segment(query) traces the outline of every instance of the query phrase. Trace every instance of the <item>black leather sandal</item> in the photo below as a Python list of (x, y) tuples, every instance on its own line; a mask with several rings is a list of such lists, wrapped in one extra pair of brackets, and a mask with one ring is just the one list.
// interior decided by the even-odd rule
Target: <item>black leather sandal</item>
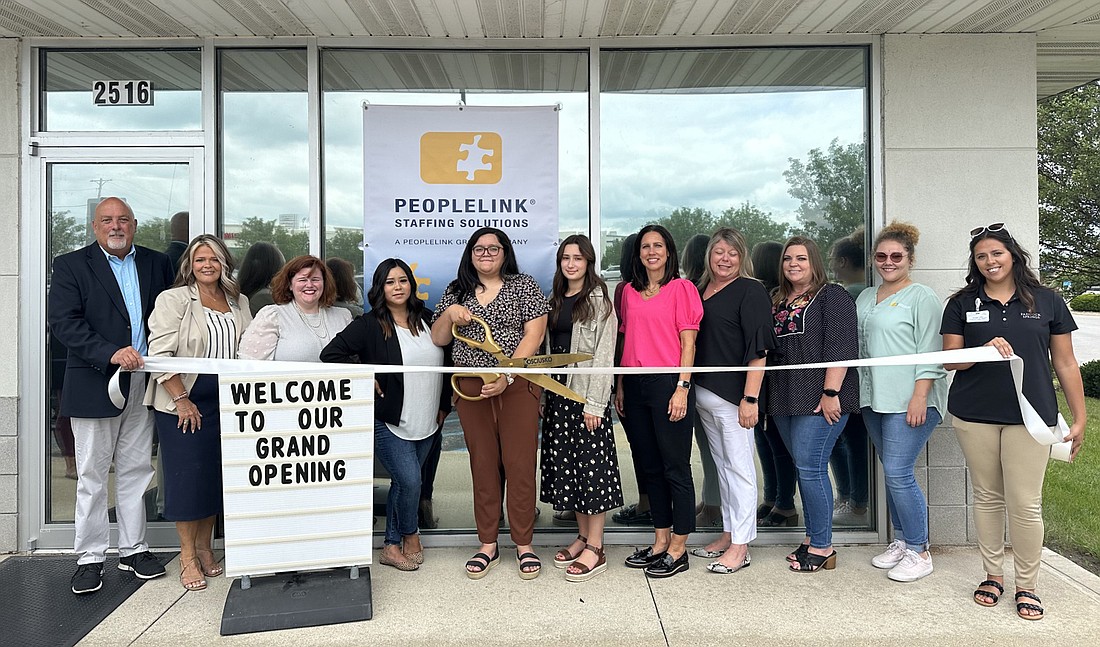
[[(1004, 593), (1004, 589), (1001, 583), (991, 580), (985, 580), (980, 583), (974, 592), (973, 596), (976, 603), (985, 607), (992, 607), (997, 605), (999, 601), (999, 596)], [(983, 586), (997, 589), (997, 593), (990, 592), (981, 589)]]
[[(1026, 620), (1041, 620), (1044, 616), (1044, 610), (1039, 597), (1030, 591), (1017, 591), (1014, 596), (1016, 601), (1017, 615)], [(1018, 601), (1022, 598), (1033, 600), (1035, 604)], [(1025, 614), (1024, 611), (1032, 611), (1038, 613), (1030, 614)]]
[(537, 555), (532, 552), (517, 553), (517, 560), (519, 568), (519, 574), (522, 580), (531, 580), (537, 578), (541, 572), (541, 562)]
[[(811, 553), (807, 551), (798, 556), (797, 560), (789, 566), (791, 571), (802, 573), (812, 573), (822, 570), (832, 570), (836, 567), (837, 555), (835, 549), (829, 556), (824, 556)], [(796, 563), (799, 568), (794, 568)]]
[[(496, 548), (492, 557), (482, 552), (476, 553), (466, 564), (467, 567), (466, 572), (468, 578), (475, 580), (480, 579), (486, 575), (499, 560), (499, 549)], [(469, 570), (473, 568), (477, 570)]]
[(808, 551), (808, 544), (800, 544), (797, 548), (786, 556), (786, 560), (791, 563), (797, 562), (800, 556), (806, 554)]

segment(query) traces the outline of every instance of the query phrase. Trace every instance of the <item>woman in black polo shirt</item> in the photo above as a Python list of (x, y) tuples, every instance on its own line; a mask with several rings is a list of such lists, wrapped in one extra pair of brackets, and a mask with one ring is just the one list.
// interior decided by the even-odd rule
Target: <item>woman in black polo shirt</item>
[[(958, 371), (950, 390), (948, 406), (973, 482), (975, 524), (986, 576), (972, 596), (981, 606), (995, 606), (1003, 589), (1004, 531), (1006, 510), (1013, 549), (1017, 612), (1023, 619), (1038, 620), (1044, 617), (1040, 599), (1035, 595), (1044, 531), (1041, 511), (1043, 482), (1050, 448), (1035, 441), (1024, 427), (1008, 365), (999, 363), (945, 364), (945, 369)], [(1072, 454), (1079, 452), (1084, 435), (1085, 409), (1082, 382), (1070, 335), (1077, 327), (1065, 303), (1056, 293), (1042, 286), (1029, 265), (1031, 257), (1000, 223), (973, 229), (966, 286), (950, 297), (941, 324), (944, 350), (990, 345), (1007, 357), (1015, 353), (1024, 360), (1024, 394), (1047, 425), (1055, 425), (1058, 411), (1049, 367), (1052, 362), (1074, 419), (1068, 439), (1073, 441)]]

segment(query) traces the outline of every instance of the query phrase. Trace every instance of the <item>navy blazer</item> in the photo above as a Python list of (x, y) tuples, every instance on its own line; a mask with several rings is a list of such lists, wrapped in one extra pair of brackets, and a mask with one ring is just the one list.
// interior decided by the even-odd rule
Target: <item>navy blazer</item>
[[(111, 356), (121, 348), (132, 346), (130, 320), (121, 290), (102, 249), (97, 242), (61, 256), (54, 259), (47, 311), (51, 333), (68, 349), (60, 415), (82, 418), (105, 418), (118, 416), (123, 412), (111, 403), (107, 391), (108, 379), (119, 366), (110, 363)], [(175, 272), (165, 254), (137, 245), (135, 259), (140, 288), (145, 332), (148, 336), (148, 318), (157, 296), (174, 282)], [(128, 374), (121, 377), (122, 393), (129, 393), (130, 382)]]
[[(371, 364), (404, 365), (397, 334), (391, 334), (388, 340), (384, 337), (379, 320), (371, 311), (356, 318), (321, 351), (320, 358), (321, 362), (338, 363), (360, 363)], [(375, 419), (399, 426), (404, 396), (403, 373), (378, 373), (375, 377), (383, 395), (375, 400)], [(443, 385), (438, 406), (438, 410), (449, 413), (451, 409), (452, 390), (448, 375), (444, 375)], [(425, 330), (420, 333), (430, 335), (430, 311), (425, 316)], [(449, 352), (444, 348), (444, 366), (452, 365)]]

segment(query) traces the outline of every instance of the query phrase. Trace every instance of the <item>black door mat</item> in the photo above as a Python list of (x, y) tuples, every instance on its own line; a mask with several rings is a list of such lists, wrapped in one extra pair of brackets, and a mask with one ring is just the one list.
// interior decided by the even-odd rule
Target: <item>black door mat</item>
[[(118, 570), (118, 558), (109, 556), (105, 562), (102, 588), (94, 593), (78, 595), (72, 593), (70, 580), (77, 567), (75, 556), (71, 555), (30, 556), (11, 557), (0, 563), (0, 589), (7, 601), (0, 605), (0, 626), (3, 632), (0, 643), (28, 647), (73, 646), (101, 622), (145, 582), (132, 573)], [(162, 563), (170, 562), (177, 553), (155, 553)]]

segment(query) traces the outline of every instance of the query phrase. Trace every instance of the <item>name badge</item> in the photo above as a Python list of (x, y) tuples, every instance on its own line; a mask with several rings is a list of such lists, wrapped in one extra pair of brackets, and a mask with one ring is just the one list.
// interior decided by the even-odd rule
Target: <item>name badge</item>
[(970, 311), (966, 312), (966, 323), (987, 323), (990, 319), (990, 314), (988, 310), (973, 312), (975, 311)]

